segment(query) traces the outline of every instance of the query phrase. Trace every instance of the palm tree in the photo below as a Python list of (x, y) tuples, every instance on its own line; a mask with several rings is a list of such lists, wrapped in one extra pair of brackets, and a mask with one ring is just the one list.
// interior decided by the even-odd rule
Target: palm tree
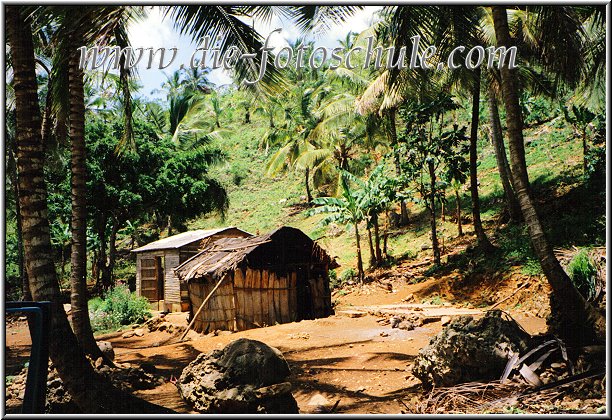
[[(534, 249), (544, 272), (552, 288), (558, 314), (561, 318), (560, 330), (563, 337), (571, 342), (583, 342), (595, 339), (599, 341), (605, 340), (605, 317), (594, 308), (577, 290), (557, 260), (545, 234), (531, 194), (525, 158), (524, 143), (522, 128), (522, 116), (520, 107), (516, 72), (504, 65), (501, 69), (501, 87), (506, 113), (506, 118), (508, 129), (511, 169), (513, 184)], [(513, 43), (508, 26), (508, 19), (506, 7), (495, 5), (492, 9), (496, 36), (498, 46), (511, 47)], [(549, 30), (555, 29), (549, 26)]]
[(215, 117), (215, 124), (217, 128), (221, 128), (220, 121), (220, 115), (222, 114), (223, 110), (223, 109), (221, 105), (221, 101), (219, 95), (215, 94), (214, 93), (211, 97), (211, 106), (213, 113)]
[(486, 234), (483, 228), (480, 213), (480, 203), (478, 191), (477, 166), (477, 141), (479, 121), (480, 93), (480, 86), (481, 72), (479, 67), (474, 72), (473, 76), (474, 78), (472, 92), (472, 113), (470, 135), (469, 160), (470, 165), (470, 189), (472, 205), (472, 213), (474, 230), (477, 236), (477, 243), (479, 248), (486, 253), (491, 251), (493, 247)]
[(25, 263), (32, 297), (35, 301), (52, 301), (49, 354), (66, 388), (79, 407), (86, 413), (139, 412), (161, 412), (160, 408), (117, 390), (105, 379), (97, 375), (86, 358), (69, 324), (61, 302), (59, 287), (53, 263), (47, 205), (46, 201), (47, 193), (44, 177), (44, 146), (41, 134), (41, 119), (38, 99), (33, 44), (30, 23), (25, 17), (26, 13), (23, 6), (6, 6), (6, 26), (14, 76), (13, 83), (15, 95), (19, 196), (22, 219)]
[(487, 101), (489, 116), (489, 120), (491, 135), (491, 139), (493, 146), (500, 178), (504, 192), (505, 199), (508, 212), (511, 221), (519, 222), (522, 218), (520, 207), (513, 188), (511, 182), (510, 168), (508, 162), (499, 113), (496, 93), (493, 89), (491, 83), (489, 83)]

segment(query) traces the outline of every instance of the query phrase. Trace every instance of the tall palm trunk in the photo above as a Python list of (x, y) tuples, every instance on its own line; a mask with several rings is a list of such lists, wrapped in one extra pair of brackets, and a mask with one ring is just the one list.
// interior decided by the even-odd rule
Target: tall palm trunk
[(435, 188), (436, 180), (435, 169), (434, 164), (432, 160), (428, 161), (428, 166), (430, 178), (430, 189), (429, 208), (431, 217), (430, 221), (431, 229), (431, 236), (434, 264), (440, 265), (441, 261), (441, 255), (438, 241), (437, 232), (436, 219), (435, 204), (436, 186)]
[(83, 82), (83, 72), (79, 67), (80, 56), (77, 49), (83, 44), (75, 37), (70, 43), (69, 74), (70, 109), (69, 122), (69, 134), (71, 141), (71, 203), (72, 207), (71, 224), (72, 243), (71, 252), (71, 271), (70, 275), (71, 291), (72, 326), (78, 341), (85, 352), (95, 358), (103, 356), (95, 341), (89, 319), (86, 264), (87, 260), (86, 243), (86, 160), (84, 126), (84, 116), (85, 112)]
[[(557, 332), (570, 343), (584, 343), (593, 340), (604, 342), (606, 336), (605, 317), (586, 301), (577, 290), (555, 256), (545, 234), (530, 193), (528, 175), (525, 157), (521, 110), (519, 105), (518, 84), (515, 72), (504, 65), (501, 71), (503, 97), (506, 110), (513, 185), (528, 229), (533, 247), (546, 277), (552, 288), (554, 301), (553, 310), (557, 312), (560, 323), (557, 327)], [(506, 7), (501, 6), (492, 6), (495, 30), (498, 46), (510, 47), (512, 43), (508, 26)]]
[(502, 130), (498, 107), (497, 99), (491, 86), (488, 90), (488, 100), (489, 116), (491, 127), (492, 141), (498, 169), (505, 196), (506, 204), (511, 221), (518, 222), (521, 220), (521, 209), (513, 189), (511, 182), (510, 168), (508, 162), (504, 143)]
[(108, 380), (96, 374), (83, 352), (71, 329), (61, 301), (59, 286), (53, 262), (47, 204), (47, 192), (44, 177), (44, 147), (41, 135), (41, 119), (38, 101), (32, 34), (29, 23), (22, 17), (21, 6), (5, 6), (6, 32), (11, 51), (16, 108), (16, 130), (19, 197), (22, 220), (25, 264), (28, 275), (30, 290), (34, 301), (52, 301), (49, 338), (49, 355), (65, 387), (75, 402), (85, 413), (150, 412), (161, 409), (114, 388)]
[(310, 168), (307, 167), (305, 170), (305, 184), (307, 196), (308, 203), (311, 203), (313, 199), (310, 188), (309, 177), (310, 179)]
[(19, 272), (19, 276), (21, 280), (22, 292), (22, 300), (27, 301), (31, 300), (31, 296), (29, 288), (29, 284), (24, 263), (24, 258), (22, 232), (22, 222), (20, 205), (18, 197), (19, 197), (19, 193), (17, 173), (16, 150), (16, 144), (14, 140), (9, 142), (7, 140), (7, 156), (8, 160), (7, 165), (7, 173), (11, 183), (15, 200), (17, 245), (18, 251), (17, 256)]
[[(396, 118), (396, 112), (395, 108), (391, 108), (388, 112), (389, 123), (391, 140), (391, 145), (393, 146), (397, 145), (398, 137), (397, 139)], [(407, 225), (409, 221), (408, 215), (407, 204), (403, 199), (400, 203), (400, 216), (399, 225), (403, 226)], [(394, 162), (397, 176), (400, 177), (402, 172), (400, 163), (399, 156), (395, 155), (394, 158)]]
[(470, 135), (469, 155), (470, 177), (470, 189), (472, 205), (473, 226), (477, 237), (478, 247), (485, 252), (489, 252), (493, 247), (488, 238), (483, 228), (480, 215), (480, 206), (478, 190), (477, 167), (477, 143), (479, 120), (480, 90), (480, 85), (481, 73), (480, 68), (474, 69), (474, 83), (472, 95), (472, 111)]

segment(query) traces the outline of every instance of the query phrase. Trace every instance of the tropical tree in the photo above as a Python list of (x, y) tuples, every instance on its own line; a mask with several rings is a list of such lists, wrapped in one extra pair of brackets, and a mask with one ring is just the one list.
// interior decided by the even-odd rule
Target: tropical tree
[(466, 127), (460, 128), (456, 125), (451, 128), (445, 127), (443, 114), (458, 107), (447, 94), (439, 94), (435, 100), (421, 103), (408, 104), (400, 108), (400, 113), (406, 125), (404, 132), (400, 134), (401, 141), (404, 145), (406, 158), (402, 162), (402, 172), (414, 179), (416, 187), (425, 203), (430, 214), (431, 236), (434, 264), (438, 265), (442, 262), (437, 232), (436, 211), (436, 202), (441, 200), (441, 195), (446, 185), (439, 182), (439, 170), (447, 161), (450, 166), (458, 159), (456, 150), (466, 138), (465, 135)]
[(68, 322), (60, 297), (60, 292), (52, 257), (49, 222), (46, 203), (47, 191), (44, 179), (44, 146), (41, 133), (41, 120), (37, 90), (32, 32), (23, 6), (6, 6), (7, 32), (14, 76), (13, 83), (15, 95), (16, 123), (16, 136), (20, 209), (22, 218), (25, 264), (33, 300), (51, 302), (51, 330), (49, 334), (49, 354), (66, 388), (76, 403), (86, 412), (161, 412), (160, 408), (116, 389), (105, 379), (97, 375), (86, 358)]
[(311, 216), (319, 214), (327, 214), (321, 221), (321, 224), (326, 225), (333, 223), (337, 223), (352, 227), (354, 231), (356, 247), (358, 276), (360, 283), (365, 279), (361, 247), (361, 237), (359, 231), (359, 225), (367, 217), (359, 203), (359, 197), (356, 191), (351, 188), (350, 184), (351, 174), (345, 171), (341, 171), (341, 181), (342, 195), (339, 197), (317, 197), (312, 202), (316, 207), (307, 211), (307, 215)]
[[(531, 194), (525, 158), (521, 108), (519, 102), (519, 92), (516, 71), (509, 69), (507, 63), (501, 67), (501, 87), (506, 113), (506, 120), (508, 129), (511, 169), (513, 184), (530, 236), (533, 247), (553, 291), (555, 313), (560, 317), (558, 329), (562, 336), (571, 342), (583, 342), (595, 339), (601, 341), (605, 340), (605, 317), (594, 308), (577, 290), (555, 256), (544, 231)], [(496, 37), (498, 46), (511, 47), (513, 43), (508, 26), (508, 16), (506, 8), (502, 6), (494, 6), (492, 10)], [(559, 29), (564, 31), (568, 28), (555, 28), (549, 25), (548, 30)], [(546, 48), (553, 48), (553, 44)]]

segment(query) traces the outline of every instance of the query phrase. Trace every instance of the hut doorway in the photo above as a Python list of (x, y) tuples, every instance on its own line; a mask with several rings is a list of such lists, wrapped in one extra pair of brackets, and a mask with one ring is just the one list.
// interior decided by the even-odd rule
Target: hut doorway
[(155, 259), (156, 276), (157, 292), (157, 300), (159, 301), (164, 300), (164, 269), (163, 258), (158, 255)]
[(312, 287), (308, 277), (308, 271), (302, 267), (296, 271), (297, 279), (297, 311), (298, 319), (314, 319), (315, 317), (313, 300)]

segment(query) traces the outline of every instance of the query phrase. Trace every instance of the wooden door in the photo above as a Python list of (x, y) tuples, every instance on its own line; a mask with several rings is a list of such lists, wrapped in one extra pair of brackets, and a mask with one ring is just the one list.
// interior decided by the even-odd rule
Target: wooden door
[[(160, 273), (161, 257), (143, 257), (141, 260), (140, 276), (141, 286), (141, 295), (147, 298), (151, 302), (160, 300), (159, 298), (160, 284)], [(163, 294), (163, 274), (162, 277), (161, 289)]]

